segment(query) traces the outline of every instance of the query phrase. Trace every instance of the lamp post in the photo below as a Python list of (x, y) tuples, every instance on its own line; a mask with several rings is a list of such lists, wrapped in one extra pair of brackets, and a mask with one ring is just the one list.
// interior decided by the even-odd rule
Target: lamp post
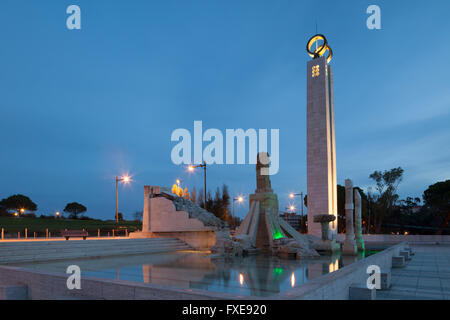
[(235, 218), (235, 201), (238, 201), (240, 204), (243, 200), (243, 197), (242, 196), (238, 196), (238, 197), (233, 198), (233, 229), (237, 228), (236, 227)]
[(119, 222), (119, 218), (118, 213), (119, 213), (118, 208), (118, 183), (123, 181), (125, 183), (129, 183), (130, 181), (130, 177), (128, 176), (124, 176), (120, 177), (116, 176), (115, 178), (116, 186), (116, 221), (117, 225)]
[(193, 172), (195, 168), (203, 168), (204, 174), (204, 208), (206, 211), (206, 193), (207, 195), (206, 186), (206, 166), (207, 166), (205, 161), (202, 162), (204, 163), (197, 165), (190, 165), (188, 168), (189, 171), (192, 172)]
[(300, 196), (301, 200), (300, 205), (301, 203), (301, 215), (303, 219), (303, 192), (299, 193), (290, 193), (289, 196), (291, 198), (293, 198), (297, 196)]
[(297, 196), (300, 196), (301, 214), (301, 221), (303, 221), (303, 204), (304, 200), (303, 196), (303, 192), (299, 192), (301, 193), (290, 193), (289, 196), (291, 198), (293, 198)]

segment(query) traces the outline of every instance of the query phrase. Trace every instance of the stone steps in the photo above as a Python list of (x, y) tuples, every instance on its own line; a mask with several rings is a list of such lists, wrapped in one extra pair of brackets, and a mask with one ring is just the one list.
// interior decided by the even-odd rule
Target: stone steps
[(107, 240), (77, 241), (72, 241), (39, 242), (29, 243), (20, 242), (10, 243), (0, 243), (0, 264), (7, 264), (25, 262), (60, 260), (114, 256), (153, 253), (186, 250), (193, 249), (181, 240), (168, 238), (152, 238), (150, 239)]

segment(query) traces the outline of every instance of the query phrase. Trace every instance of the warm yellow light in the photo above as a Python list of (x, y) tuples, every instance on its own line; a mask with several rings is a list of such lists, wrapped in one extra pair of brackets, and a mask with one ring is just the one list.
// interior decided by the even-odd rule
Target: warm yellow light
[(128, 176), (123, 176), (122, 178), (122, 182), (123, 181), (126, 183), (130, 182), (130, 177)]
[(16, 212), (15, 211), (14, 216), (18, 216), (18, 213)]
[(238, 198), (238, 202), (243, 202), (243, 200), (244, 200), (242, 196), (239, 196)]
[(295, 206), (291, 205), (290, 208), (291, 211), (294, 211), (295, 210)]
[(56, 211), (56, 216), (59, 216), (60, 214), (59, 210), (57, 213)]
[(20, 210), (21, 213), (24, 213), (25, 211), (24, 207), (23, 209), (22, 207)]
[(239, 275), (239, 282), (241, 286), (244, 284), (244, 276), (241, 272)]
[(188, 167), (188, 171), (193, 172), (195, 168), (193, 168), (195, 167), (191, 165)]
[(291, 287), (294, 287), (295, 285), (295, 277), (294, 273), (292, 273), (291, 278)]
[(176, 183), (179, 185), (180, 184), (180, 180), (178, 179), (176, 179)]
[(294, 194), (292, 193), (290, 193), (289, 196), (290, 198), (294, 198)]

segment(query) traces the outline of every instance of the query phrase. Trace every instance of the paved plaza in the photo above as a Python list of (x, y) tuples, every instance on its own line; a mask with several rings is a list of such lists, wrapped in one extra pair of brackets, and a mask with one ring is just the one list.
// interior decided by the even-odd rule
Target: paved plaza
[(380, 300), (420, 300), (424, 299), (429, 300), (450, 299), (450, 245), (414, 245), (413, 248), (415, 254), (410, 261), (409, 260), (404, 268), (392, 268), (392, 286), (390, 290), (382, 291), (377, 291), (377, 299)]

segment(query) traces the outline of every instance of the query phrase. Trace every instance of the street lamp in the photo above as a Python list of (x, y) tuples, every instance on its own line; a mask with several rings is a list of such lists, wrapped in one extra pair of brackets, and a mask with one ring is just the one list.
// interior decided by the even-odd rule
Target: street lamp
[(237, 202), (242, 203), (244, 199), (243, 198), (242, 196), (238, 196), (238, 197), (233, 198), (233, 229), (237, 228), (236, 227), (235, 216), (235, 201), (239, 201)]
[(194, 168), (203, 168), (204, 174), (204, 208), (206, 211), (206, 193), (207, 195), (206, 186), (206, 166), (207, 166), (205, 161), (203, 161), (203, 164), (195, 165), (191, 165), (188, 167), (188, 171), (192, 172), (196, 169)]
[(127, 175), (120, 177), (116, 176), (115, 178), (116, 186), (116, 221), (117, 225), (119, 222), (119, 218), (118, 213), (119, 213), (118, 208), (118, 183), (121, 182), (128, 183), (132, 180), (131, 179), (128, 175)]
[(60, 215), (60, 212), (58, 210), (56, 213), (56, 214), (57, 219)]
[(291, 198), (295, 198), (293, 197), (300, 196), (301, 198), (301, 215), (303, 219), (303, 192), (299, 193), (290, 193), (289, 196)]

